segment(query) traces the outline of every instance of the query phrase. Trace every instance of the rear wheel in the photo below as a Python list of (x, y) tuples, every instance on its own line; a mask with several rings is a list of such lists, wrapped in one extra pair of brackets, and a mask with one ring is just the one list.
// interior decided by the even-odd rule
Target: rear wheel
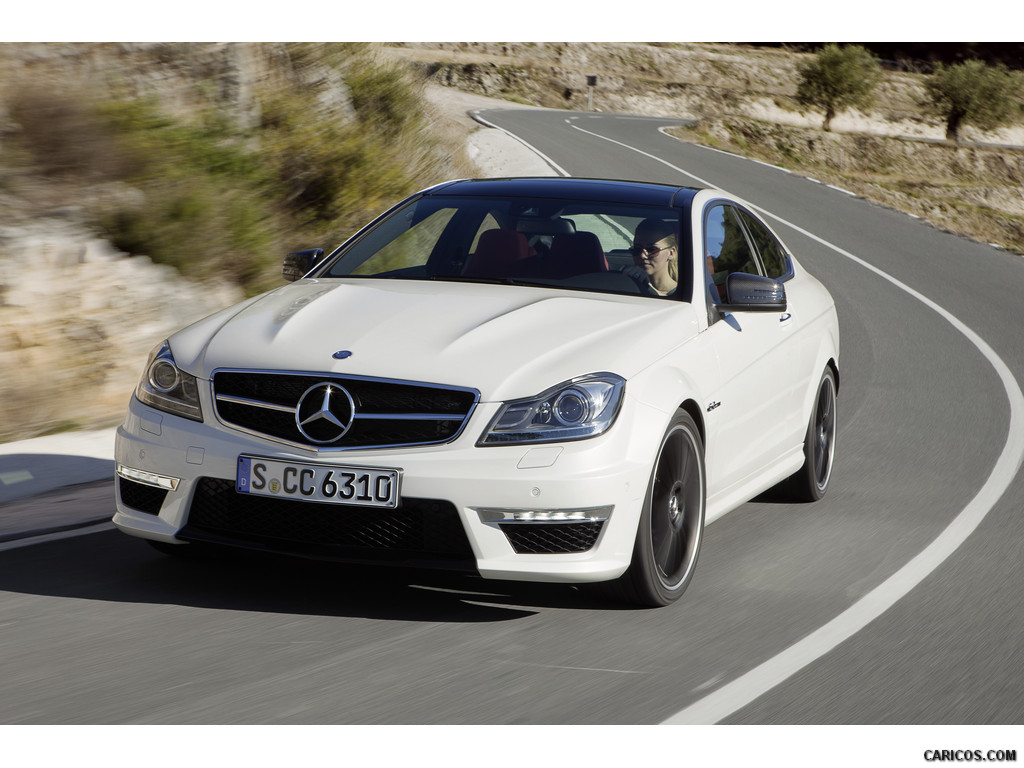
[(631, 565), (622, 577), (609, 585), (613, 595), (626, 601), (648, 606), (662, 606), (670, 604), (680, 597), (692, 579), (701, 543), (704, 523), (706, 486), (703, 447), (699, 432), (692, 418), (680, 410), (669, 426), (662, 440), (649, 484), (635, 541)]
[(826, 494), (829, 485), (834, 458), (837, 428), (836, 413), (836, 390), (835, 375), (830, 368), (826, 368), (819, 385), (805, 437), (804, 455), (805, 461), (801, 469), (789, 479), (793, 497), (798, 501), (811, 502), (819, 500)]

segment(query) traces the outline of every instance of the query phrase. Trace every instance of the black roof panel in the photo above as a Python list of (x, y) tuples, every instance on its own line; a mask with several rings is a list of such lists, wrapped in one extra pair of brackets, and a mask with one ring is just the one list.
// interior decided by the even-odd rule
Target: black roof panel
[(427, 192), (431, 196), (477, 196), (558, 198), (656, 205), (686, 207), (699, 189), (689, 187), (643, 182), (567, 177), (526, 177), (462, 180), (442, 185)]

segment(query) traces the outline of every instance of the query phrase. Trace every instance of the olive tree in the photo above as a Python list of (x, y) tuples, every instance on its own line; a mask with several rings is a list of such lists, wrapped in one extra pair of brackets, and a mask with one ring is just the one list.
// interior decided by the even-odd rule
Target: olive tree
[(949, 66), (937, 65), (933, 73), (924, 81), (928, 99), (927, 106), (946, 121), (946, 140), (959, 143), (961, 126), (971, 124), (983, 130), (990, 130), (1013, 121), (1014, 117), (1020, 115), (1020, 76), (1012, 72), (1002, 65), (991, 66), (979, 60), (973, 59)]
[(851, 108), (865, 108), (870, 106), (874, 99), (874, 90), (881, 78), (881, 68), (876, 57), (865, 48), (858, 45), (841, 46), (831, 43), (825, 45), (813, 60), (799, 67), (799, 81), (796, 99), (802, 106), (824, 110), (823, 130), (829, 131), (834, 117), (841, 111)]

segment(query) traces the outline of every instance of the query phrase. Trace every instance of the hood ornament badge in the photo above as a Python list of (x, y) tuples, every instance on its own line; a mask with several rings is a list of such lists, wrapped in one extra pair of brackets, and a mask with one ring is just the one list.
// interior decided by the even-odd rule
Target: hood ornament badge
[(299, 432), (310, 442), (323, 445), (338, 441), (349, 431), (356, 417), (354, 400), (349, 392), (343, 387), (332, 382), (326, 381), (312, 386), (303, 393), (296, 406), (295, 421)]
[(336, 352), (331, 356), (335, 359), (341, 360), (346, 359), (352, 356), (352, 352), (348, 350), (341, 350)]

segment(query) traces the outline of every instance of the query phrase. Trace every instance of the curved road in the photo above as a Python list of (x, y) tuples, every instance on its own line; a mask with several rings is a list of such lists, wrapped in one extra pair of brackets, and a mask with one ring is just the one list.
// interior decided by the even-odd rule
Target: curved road
[[(481, 115), (536, 148), (564, 174), (720, 186), (759, 206), (808, 269), (825, 282), (837, 300), (843, 337), (839, 448), (829, 497), (817, 505), (792, 505), (761, 497), (709, 525), (695, 581), (679, 604), (656, 611), (611, 608), (570, 587), (489, 582), (436, 575), (385, 573), (378, 579), (313, 563), (175, 562), (112, 530), (0, 551), (0, 723), (629, 723), (1020, 724), (1024, 719), (1024, 514), (1024, 483), (1018, 471), (1024, 450), (1024, 350), (1018, 330), (1024, 293), (1024, 260), (781, 170), (675, 140), (657, 130), (671, 120), (510, 108)], [(102, 508), (103, 496), (81, 501)]]

